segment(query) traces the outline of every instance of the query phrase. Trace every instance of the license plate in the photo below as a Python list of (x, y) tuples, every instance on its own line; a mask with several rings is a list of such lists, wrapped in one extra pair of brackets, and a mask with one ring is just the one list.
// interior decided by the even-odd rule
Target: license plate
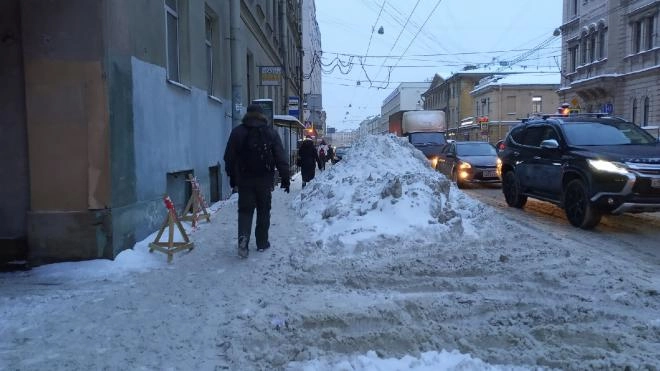
[(660, 178), (655, 178), (651, 179), (651, 187), (656, 188), (660, 188)]
[(485, 178), (497, 177), (497, 172), (494, 170), (490, 171), (484, 171), (482, 176)]

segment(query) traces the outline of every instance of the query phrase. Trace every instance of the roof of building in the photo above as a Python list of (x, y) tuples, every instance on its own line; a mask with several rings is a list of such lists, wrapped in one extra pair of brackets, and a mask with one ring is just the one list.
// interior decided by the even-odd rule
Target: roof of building
[(517, 85), (554, 85), (559, 86), (561, 81), (561, 75), (557, 72), (531, 72), (527, 73), (495, 74), (482, 79), (470, 93), (473, 94), (490, 87), (504, 85), (510, 86)]

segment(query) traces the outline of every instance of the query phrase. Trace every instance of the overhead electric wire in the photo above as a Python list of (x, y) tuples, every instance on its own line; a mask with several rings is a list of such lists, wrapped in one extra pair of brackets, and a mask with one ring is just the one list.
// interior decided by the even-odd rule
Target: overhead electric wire
[[(394, 66), (390, 68), (390, 75), (392, 68), (393, 68), (397, 66), (403, 56), (408, 50), (424, 27), (442, 1), (443, 0), (437, 0), (436, 4), (423, 23), (406, 48), (398, 59)], [(389, 81), (386, 86), (383, 88), (387, 88), (389, 85)], [(388, 82), (389, 80), (389, 73), (388, 75)]]
[[(392, 46), (388, 54), (390, 54), (397, 44), (400, 37), (404, 31), (408, 24), (410, 19), (414, 13), (421, 0), (417, 0), (412, 10), (408, 16), (405, 23), (402, 28)], [(377, 77), (382, 69), (382, 66), (376, 73), (373, 77)], [(383, 66), (384, 64), (387, 59), (383, 60)], [(371, 82), (370, 85), (372, 85)], [(391, 74), (391, 69), (390, 72)]]

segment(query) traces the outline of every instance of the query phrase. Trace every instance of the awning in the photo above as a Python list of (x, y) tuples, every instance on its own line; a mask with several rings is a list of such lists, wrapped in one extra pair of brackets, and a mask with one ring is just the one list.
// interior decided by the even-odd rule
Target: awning
[(294, 116), (290, 115), (273, 115), (273, 121), (274, 125), (284, 127), (292, 127), (300, 129), (304, 129), (305, 128), (303, 124)]

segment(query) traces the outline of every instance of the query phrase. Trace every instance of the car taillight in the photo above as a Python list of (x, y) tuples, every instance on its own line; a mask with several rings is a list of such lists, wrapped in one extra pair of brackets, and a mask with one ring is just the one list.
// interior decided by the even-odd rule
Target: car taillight
[(500, 150), (500, 151), (504, 149), (505, 149), (506, 146), (504, 142), (501, 142), (498, 146), (498, 150)]

